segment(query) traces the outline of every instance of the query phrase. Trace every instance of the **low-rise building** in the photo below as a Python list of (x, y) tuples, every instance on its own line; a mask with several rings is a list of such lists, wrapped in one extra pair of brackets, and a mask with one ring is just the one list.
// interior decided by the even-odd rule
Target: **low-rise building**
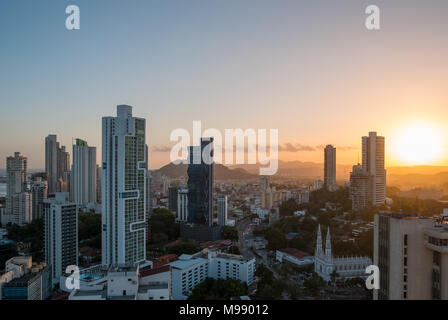
[(286, 249), (281, 249), (276, 251), (276, 260), (281, 263), (288, 262), (300, 267), (313, 265), (312, 264), (314, 263), (314, 259), (312, 255), (294, 248), (284, 248)]
[(10, 258), (5, 264), (5, 274), (0, 277), (0, 300), (44, 300), (48, 298), (51, 292), (51, 269), (47, 266), (45, 262), (39, 263), (33, 263), (31, 255), (26, 257), (21, 256)]
[(174, 300), (185, 300), (191, 293), (193, 289), (207, 278), (220, 279), (233, 279), (242, 281), (250, 285), (254, 282), (255, 263), (255, 259), (245, 259), (239, 255), (227, 254), (206, 249), (193, 255), (182, 254), (178, 260), (170, 263), (171, 268), (172, 290), (172, 296)]

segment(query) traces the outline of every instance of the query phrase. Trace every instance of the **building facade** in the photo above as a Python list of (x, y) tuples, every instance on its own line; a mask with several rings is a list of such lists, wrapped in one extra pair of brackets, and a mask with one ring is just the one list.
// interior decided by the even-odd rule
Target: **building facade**
[(194, 288), (208, 278), (219, 279), (230, 279), (239, 280), (246, 283), (249, 287), (254, 281), (255, 263), (255, 258), (251, 259), (245, 259), (241, 256), (237, 255), (231, 255), (205, 249), (201, 252), (191, 255), (184, 254), (180, 256), (178, 260), (171, 263), (172, 297), (175, 300), (186, 300)]
[(227, 200), (227, 196), (225, 195), (219, 195), (217, 201), (218, 221), (218, 225), (223, 226), (225, 226), (227, 222), (227, 215), (228, 211)]
[(69, 180), (68, 180), (70, 168), (70, 157), (69, 153), (65, 150), (65, 146), (60, 146), (56, 135), (48, 135), (45, 139), (45, 167), (48, 179), (48, 193), (62, 192), (60, 191), (69, 192), (68, 188)]
[(178, 196), (177, 203), (177, 221), (180, 222), (187, 222), (188, 220), (188, 189), (179, 189), (177, 193), (177, 198)]
[(352, 172), (350, 174), (350, 196), (352, 203), (352, 211), (359, 211), (366, 208), (372, 204), (371, 194), (370, 190), (372, 190), (373, 186), (373, 179), (364, 169), (360, 164), (353, 166)]
[(188, 174), (188, 222), (196, 223), (211, 226), (213, 225), (213, 138), (201, 138), (201, 146), (191, 146), (189, 149), (189, 163), (187, 172)]
[(102, 121), (102, 175), (101, 179), (102, 187), (102, 263), (106, 265), (124, 263), (138, 263), (146, 260), (147, 216), (147, 164), (146, 125), (145, 119), (132, 117), (132, 106), (120, 105), (117, 108), (117, 117), (104, 117)]
[(374, 243), (374, 262), (380, 270), (380, 290), (374, 290), (374, 299), (383, 300), (444, 300), (448, 299), (448, 249), (448, 213), (435, 219), (422, 217), (415, 214), (381, 214), (375, 216)]
[(43, 179), (39, 177), (32, 181), (31, 185), (32, 205), (32, 219), (39, 219), (44, 216), (44, 200), (46, 200), (48, 195), (48, 186), (47, 181), (41, 180)]
[(381, 136), (377, 136), (377, 132), (369, 132), (369, 136), (364, 136), (362, 139), (362, 166), (363, 168), (373, 180), (370, 192), (371, 204), (374, 206), (384, 205), (386, 196), (386, 181), (385, 158), (385, 138)]
[(328, 191), (332, 191), (336, 190), (337, 186), (336, 181), (336, 148), (331, 145), (327, 145), (324, 150), (324, 186)]
[(44, 201), (45, 214), (44, 223), (45, 234), (44, 235), (44, 244), (45, 260), (47, 265), (51, 267), (52, 281), (53, 285), (59, 282), (60, 277), (65, 273), (67, 266), (72, 265), (78, 265), (78, 209), (77, 205), (68, 201), (68, 193), (55, 193), (53, 197)]
[(96, 147), (90, 147), (87, 142), (77, 138), (73, 147), (73, 160), (71, 178), (72, 201), (82, 207), (86, 207), (90, 204), (95, 204), (97, 201), (97, 174)]
[(32, 197), (29, 193), (28, 186), (28, 167), (27, 158), (21, 155), (20, 152), (15, 152), (14, 156), (7, 157), (6, 162), (7, 185), (6, 194), (6, 205), (5, 220), (14, 224), (23, 225), (32, 221), (32, 207), (30, 204)]

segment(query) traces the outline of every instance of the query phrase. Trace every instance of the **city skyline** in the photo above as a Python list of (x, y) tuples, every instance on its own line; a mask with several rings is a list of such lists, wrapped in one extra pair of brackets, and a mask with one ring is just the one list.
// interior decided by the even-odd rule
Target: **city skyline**
[[(65, 5), (42, 1), (33, 6), (24, 0), (4, 3), (5, 10), (0, 10), (0, 32), (5, 50), (0, 51), (0, 65), (8, 77), (0, 77), (0, 103), (5, 106), (0, 121), (0, 135), (11, 138), (0, 140), (0, 168), (5, 168), (5, 158), (17, 151), (27, 155), (31, 169), (44, 168), (43, 137), (56, 133), (62, 145), (69, 146), (72, 138), (79, 138), (98, 148), (97, 160), (101, 151), (101, 116), (111, 113), (113, 106), (124, 103), (134, 106), (135, 112), (148, 120), (147, 140), (150, 148), (149, 167), (155, 169), (169, 163), (170, 132), (177, 128), (191, 129), (192, 120), (202, 120), (207, 128), (279, 128), (280, 160), (322, 162), (322, 145), (333, 144), (338, 150), (338, 164), (355, 164), (361, 152), (358, 137), (369, 131), (376, 131), (386, 138), (386, 166), (409, 165), (448, 165), (447, 131), (442, 120), (448, 116), (446, 89), (442, 71), (447, 69), (444, 22), (448, 3), (434, 0), (431, 8), (420, 3), (378, 1), (383, 14), (382, 27), (378, 32), (367, 31), (364, 24), (366, 1), (353, 2), (345, 1), (336, 7), (323, 5), (321, 1), (312, 4), (286, 0), (280, 5), (270, 1), (211, 3), (192, 1), (182, 4), (136, 1), (127, 6), (117, 1), (77, 1), (81, 11), (81, 30), (70, 32), (65, 29)], [(17, 119), (21, 119), (22, 130), (11, 137)], [(424, 152), (408, 152), (423, 148)]]

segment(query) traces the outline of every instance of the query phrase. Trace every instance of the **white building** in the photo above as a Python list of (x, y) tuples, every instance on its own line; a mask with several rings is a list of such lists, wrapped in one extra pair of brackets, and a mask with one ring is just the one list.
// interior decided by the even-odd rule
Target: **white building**
[(225, 226), (227, 221), (227, 210), (228, 212), (227, 205), (227, 196), (225, 195), (219, 195), (217, 200), (218, 220), (218, 225), (223, 226)]
[(72, 265), (78, 265), (78, 210), (77, 205), (68, 201), (68, 193), (55, 193), (54, 198), (50, 198), (44, 201), (44, 208), (45, 216), (44, 221), (45, 233), (44, 238), (45, 260), (47, 264), (51, 267), (52, 273), (53, 284), (59, 283), (60, 276), (65, 273), (67, 266)]
[(331, 239), (329, 227), (328, 229), (326, 239), (325, 251), (323, 251), (321, 230), (319, 225), (318, 229), (316, 249), (314, 256), (314, 271), (326, 281), (331, 281), (331, 274), (336, 270), (338, 279), (363, 278), (367, 278), (368, 275), (365, 273), (366, 267), (373, 264), (369, 257), (333, 257), (331, 247)]
[(17, 225), (22, 226), (32, 221), (33, 217), (32, 209), (33, 205), (32, 194), (27, 192), (22, 192), (14, 195), (10, 197), (9, 201), (9, 205), (13, 213), (10, 222)]
[(276, 251), (276, 260), (281, 263), (286, 262), (288, 262), (300, 267), (304, 266), (308, 266), (314, 264), (314, 260), (313, 256), (307, 253), (301, 251), (294, 248), (288, 248), (284, 249), (281, 249)]
[(117, 117), (103, 117), (102, 124), (102, 198), (102, 265), (144, 262), (146, 258), (147, 213), (147, 147), (145, 142), (146, 136), (146, 119), (132, 117), (132, 106), (120, 105), (117, 108)]
[(170, 300), (170, 291), (171, 275), (169, 265), (152, 269), (142, 268), (138, 265), (130, 264), (117, 264), (119, 265), (103, 266), (96, 266), (81, 271), (80, 274), (81, 281), (79, 289), (71, 290), (63, 289), (70, 292), (69, 300)]
[(177, 221), (180, 222), (187, 222), (188, 218), (188, 189), (179, 189), (177, 195)]
[(7, 157), (6, 163), (7, 165), (7, 183), (6, 206), (6, 211), (4, 217), (5, 221), (22, 226), (26, 223), (31, 222), (32, 218), (32, 196), (28, 192), (28, 181), (27, 158), (21, 155), (20, 152), (15, 152), (13, 156)]
[(73, 147), (73, 158), (71, 178), (72, 201), (81, 207), (86, 207), (90, 204), (95, 204), (97, 201), (96, 193), (97, 195), (97, 178), (96, 147), (92, 147), (88, 146), (87, 142), (77, 138)]
[(226, 254), (205, 249), (201, 252), (191, 255), (184, 254), (180, 256), (178, 260), (170, 263), (171, 268), (172, 290), (172, 296), (174, 300), (186, 300), (195, 287), (207, 278), (220, 279), (234, 279), (246, 282), (248, 286), (252, 284), (254, 280), (255, 264), (255, 259), (248, 260), (238, 255)]
[(380, 269), (380, 290), (374, 290), (374, 300), (448, 300), (448, 294), (448, 238), (448, 217), (443, 215), (434, 219), (419, 216), (415, 214), (399, 214), (385, 214), (375, 215), (374, 242), (374, 263)]

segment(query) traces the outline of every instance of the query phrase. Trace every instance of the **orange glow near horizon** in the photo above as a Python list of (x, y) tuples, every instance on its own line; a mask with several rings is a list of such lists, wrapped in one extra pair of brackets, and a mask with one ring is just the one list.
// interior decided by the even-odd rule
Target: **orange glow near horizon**
[(443, 161), (444, 153), (444, 136), (442, 128), (437, 123), (421, 122), (415, 122), (406, 125), (398, 130), (391, 138), (391, 147), (390, 145), (391, 154), (394, 160), (404, 165), (433, 165)]

